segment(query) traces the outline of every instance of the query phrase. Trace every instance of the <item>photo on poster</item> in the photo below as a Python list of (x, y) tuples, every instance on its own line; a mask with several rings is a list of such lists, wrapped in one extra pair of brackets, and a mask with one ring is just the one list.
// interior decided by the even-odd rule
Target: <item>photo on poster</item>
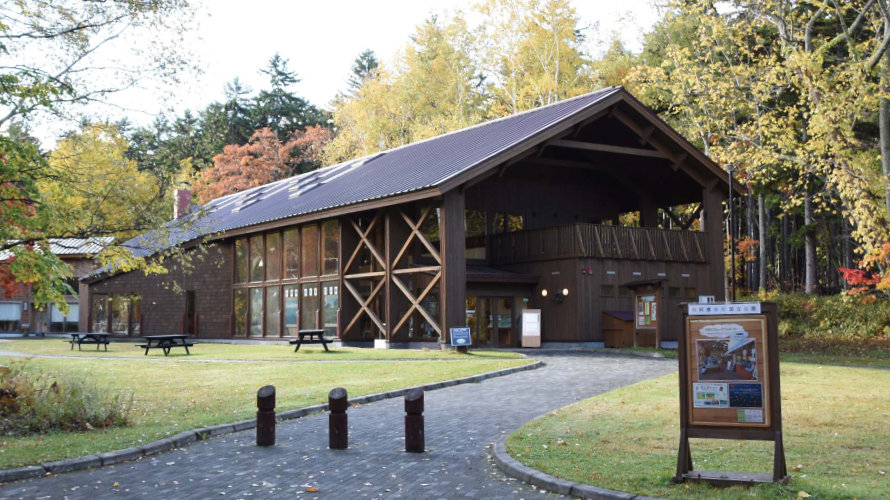
[(730, 404), (728, 396), (727, 384), (723, 383), (693, 383), (693, 408), (728, 408)]
[(729, 393), (729, 406), (735, 408), (760, 408), (764, 407), (763, 398), (762, 384), (758, 383), (730, 383), (728, 391)]
[(755, 339), (749, 337), (741, 339), (700, 339), (696, 341), (696, 348), (699, 380), (758, 380)]

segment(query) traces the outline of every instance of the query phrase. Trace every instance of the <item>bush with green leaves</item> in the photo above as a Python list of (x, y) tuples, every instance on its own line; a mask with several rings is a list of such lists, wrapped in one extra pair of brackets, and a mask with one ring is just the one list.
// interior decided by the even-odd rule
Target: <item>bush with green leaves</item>
[(890, 337), (890, 301), (881, 298), (837, 295), (833, 296), (809, 296), (801, 294), (780, 294), (768, 299), (777, 303), (779, 316), (779, 333), (784, 337), (817, 337), (847, 339), (863, 339), (877, 337)]
[(133, 399), (132, 394), (110, 394), (85, 377), (72, 375), (60, 376), (56, 374), (39, 371), (26, 361), (18, 361), (0, 368), (0, 434), (16, 436), (63, 431), (81, 431), (127, 425)]

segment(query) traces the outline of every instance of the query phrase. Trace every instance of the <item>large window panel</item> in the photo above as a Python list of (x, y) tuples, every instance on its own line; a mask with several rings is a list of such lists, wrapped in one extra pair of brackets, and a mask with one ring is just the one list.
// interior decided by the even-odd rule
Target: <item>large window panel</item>
[(283, 287), (284, 303), (285, 334), (288, 336), (297, 336), (299, 328), (298, 317), (299, 309), (300, 285), (287, 285)]
[(318, 285), (315, 283), (304, 283), (302, 286), (302, 311), (300, 325), (301, 329), (317, 329), (317, 324), (316, 319), (319, 305), (318, 290)]
[(246, 336), (246, 329), (248, 308), (247, 295), (248, 290), (244, 288), (239, 288), (234, 290), (233, 308), (234, 318), (234, 336)]
[(339, 283), (335, 281), (322, 282), (323, 301), (322, 321), (326, 336), (336, 336), (337, 330), (339, 303), (339, 292), (338, 287)]
[(263, 297), (263, 288), (250, 288), (250, 310), (249, 314), (250, 318), (249, 325), (249, 334), (252, 336), (262, 336)]
[(280, 291), (281, 287), (277, 286), (266, 287), (266, 307), (265, 336), (276, 337), (280, 336), (280, 316), (281, 302)]
[(263, 245), (263, 235), (256, 235), (251, 237), (250, 238), (250, 281), (264, 281), (265, 271)]
[(141, 298), (138, 294), (134, 294), (131, 299), (131, 326), (130, 335), (141, 335), (141, 321), (142, 317), (141, 308)]
[(323, 223), (322, 227), (323, 239), (323, 274), (327, 275), (338, 274), (339, 268), (339, 225), (337, 220), (331, 220)]
[(245, 237), (244, 239), (235, 240), (235, 247), (234, 251), (235, 255), (235, 274), (234, 281), (237, 283), (243, 283), (248, 281), (248, 271), (249, 267), (248, 254), (248, 241)]
[(300, 233), (299, 229), (295, 228), (284, 232), (284, 244), (285, 278), (298, 278), (300, 275)]
[(318, 225), (307, 225), (302, 228), (302, 250), (301, 254), (302, 266), (302, 276), (317, 276), (319, 272), (318, 245)]
[(7, 303), (0, 303), (0, 331), (12, 332), (20, 330), (20, 326), (22, 311), (22, 307), (21, 302), (9, 302)]
[(107, 307), (108, 297), (104, 294), (95, 294), (92, 296), (91, 321), (91, 332), (107, 332), (107, 323), (108, 311)]
[(118, 295), (113, 295), (111, 301), (111, 333), (123, 335), (128, 334), (129, 307), (130, 303), (130, 299), (128, 296)]
[(266, 265), (267, 269), (266, 274), (266, 280), (277, 280), (281, 278), (281, 237), (279, 233), (271, 233), (266, 235)]

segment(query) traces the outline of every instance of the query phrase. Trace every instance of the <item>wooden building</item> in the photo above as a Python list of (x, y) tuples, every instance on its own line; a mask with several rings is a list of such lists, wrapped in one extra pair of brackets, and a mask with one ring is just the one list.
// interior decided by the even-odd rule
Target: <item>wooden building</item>
[[(299, 329), (324, 328), (328, 335), (348, 344), (446, 342), (449, 327), (470, 326), (476, 345), (519, 346), (519, 317), (524, 308), (541, 309), (543, 342), (602, 343), (604, 311), (639, 311), (637, 329), (656, 328), (659, 340), (675, 339), (680, 326), (676, 303), (704, 294), (722, 299), (724, 278), (722, 214), (728, 187), (725, 173), (624, 89), (614, 87), (223, 197), (174, 222), (164, 239), (147, 234), (128, 243), (144, 256), (156, 251), (149, 242), (159, 240), (186, 247), (201, 241), (208, 245), (189, 273), (170, 263), (171, 274), (158, 276), (102, 271), (85, 278), (83, 303), (91, 304), (90, 313), (81, 315), (82, 328), (123, 334), (185, 332), (208, 338), (277, 338), (294, 336)], [(637, 309), (633, 283), (649, 283), (648, 302)], [(182, 292), (172, 292), (166, 284), (174, 276)]]

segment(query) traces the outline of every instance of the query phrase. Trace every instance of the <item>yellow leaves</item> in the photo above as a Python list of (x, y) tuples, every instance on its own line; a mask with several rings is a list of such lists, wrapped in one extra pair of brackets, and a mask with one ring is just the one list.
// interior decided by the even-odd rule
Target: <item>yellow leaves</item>
[(319, 493), (320, 491), (320, 490), (314, 487), (306, 487), (305, 490), (306, 492), (311, 493)]
[(808, 498), (812, 496), (806, 492), (802, 490), (800, 490), (797, 495), (797, 498)]

